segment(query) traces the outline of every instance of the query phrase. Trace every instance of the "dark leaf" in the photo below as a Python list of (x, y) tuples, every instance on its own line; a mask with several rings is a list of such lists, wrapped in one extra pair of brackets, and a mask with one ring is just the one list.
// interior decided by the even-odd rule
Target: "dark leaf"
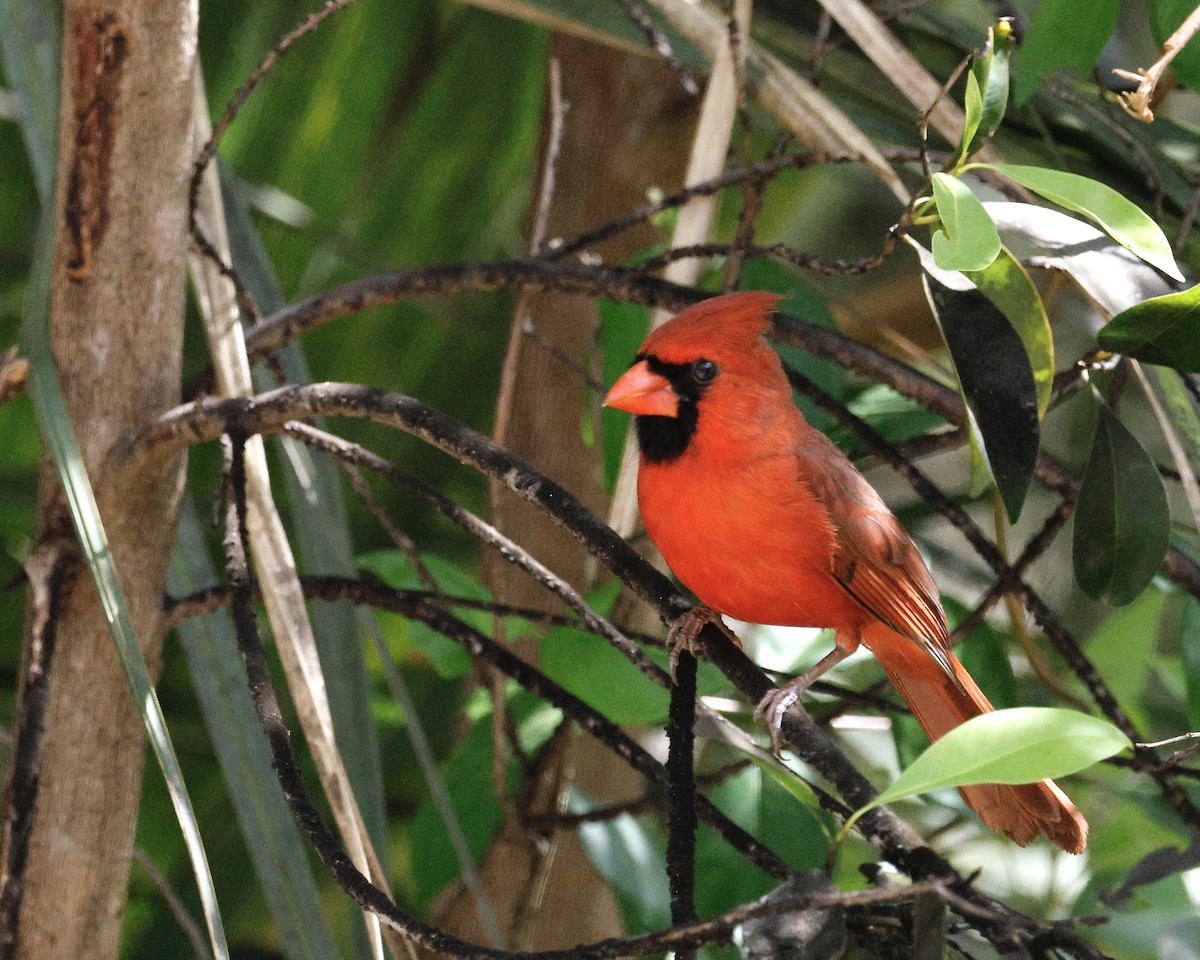
[(1029, 357), (1021, 340), (1003, 313), (976, 289), (952, 289), (925, 272), (926, 290), (953, 360), (963, 394), (973, 418), (988, 464), (1011, 521), (1018, 517), (1031, 482), (1039, 448), (1039, 431), (1037, 389)]
[(1169, 543), (1170, 515), (1163, 484), (1155, 464), (1106, 403), (1100, 402), (1092, 452), (1083, 476), (1075, 512), (1073, 554), (1075, 577), (1081, 588), (1092, 598), (1120, 606), (1131, 602), (1144, 590), (1160, 567)]
[(1144, 301), (1129, 308), (1119, 314), (1099, 332), (1098, 339), (1104, 349), (1185, 372), (1200, 372), (1200, 285), (1189, 289)]
[(1044, 416), (1049, 403), (1053, 384), (1054, 366), (1053, 338), (1048, 318), (1039, 293), (1023, 267), (1006, 248), (1001, 247), (1000, 254), (986, 269), (967, 273), (968, 277), (985, 296), (1003, 313), (1025, 346), (1030, 362), (1037, 390), (1039, 418)]

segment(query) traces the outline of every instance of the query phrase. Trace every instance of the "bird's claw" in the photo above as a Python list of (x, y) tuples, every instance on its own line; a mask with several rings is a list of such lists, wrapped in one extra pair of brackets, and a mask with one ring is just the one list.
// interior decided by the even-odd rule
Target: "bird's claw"
[(782, 757), (783, 742), (782, 737), (782, 724), (785, 713), (799, 700), (800, 692), (792, 683), (781, 687), (773, 688), (760, 700), (753, 712), (753, 718), (766, 724), (771, 740), (772, 750), (776, 757)]
[(698, 639), (701, 632), (708, 624), (713, 624), (740, 649), (741, 645), (740, 639), (725, 625), (717, 612), (706, 606), (696, 606), (683, 613), (672, 625), (666, 640), (666, 645), (669, 655), (670, 676), (674, 683), (676, 679), (676, 669), (680, 655), (685, 652), (697, 657), (704, 647)]

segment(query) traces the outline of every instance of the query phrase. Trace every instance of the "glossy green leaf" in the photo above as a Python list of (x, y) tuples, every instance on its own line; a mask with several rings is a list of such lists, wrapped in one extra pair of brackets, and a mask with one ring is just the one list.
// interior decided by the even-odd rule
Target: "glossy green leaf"
[(1144, 260), (1178, 281), (1184, 279), (1177, 266), (1169, 243), (1158, 224), (1133, 202), (1103, 183), (1080, 175), (1038, 167), (1009, 164), (983, 164), (1052, 202), (1087, 217), (1095, 222), (1119, 243)]
[(983, 101), (979, 81), (973, 69), (967, 76), (964, 98), (964, 119), (962, 135), (952, 166), (956, 165), (970, 154), (970, 145), (975, 139), (978, 133), (982, 117)]
[(1037, 387), (1026, 347), (1002, 312), (986, 297), (959, 277), (964, 289), (955, 289), (940, 281), (953, 282), (957, 275), (942, 273), (941, 278), (933, 276), (927, 263), (924, 279), (929, 299), (953, 360), (961, 392), (971, 416), (971, 425), (1011, 520), (1018, 518), (1032, 479), (1040, 442)]
[(989, 32), (989, 41), (986, 49), (975, 61), (968, 76), (964, 102), (965, 116), (964, 131), (956, 162), (966, 159), (983, 145), (999, 126), (1006, 111), (1009, 92), (1009, 57), (1013, 45), (1010, 23), (1000, 20)]
[[(477, 861), (483, 857), (491, 839), (504, 820), (493, 776), (493, 744), (490, 711), (485, 694), (483, 707), (472, 715), (470, 729), (443, 766), (443, 776), (458, 822), (467, 841), (471, 857)], [(445, 824), (445, 818), (433, 800), (427, 798), (413, 814), (409, 827), (412, 893), (418, 903), (425, 904), (459, 876), (459, 868)], [(528, 694), (518, 693), (508, 698), (507, 707), (517, 723), (522, 725), (536, 712), (552, 710)], [(512, 791), (518, 788), (519, 776), (515, 764), (510, 761), (506, 768), (506, 789)]]
[(942, 173), (935, 173), (932, 180), (933, 192), (942, 228), (935, 232), (932, 239), (932, 248), (935, 260), (941, 269), (967, 271), (982, 270), (994, 261), (1000, 250), (1000, 239), (995, 225), (971, 190), (958, 178)]
[(1043, 0), (1036, 9), (1022, 41), (1014, 82), (1014, 102), (1021, 107), (1038, 87), (1042, 78), (1060, 68), (1073, 67), (1085, 73), (1094, 67), (1104, 46), (1116, 25), (1120, 0)]
[(1092, 451), (1081, 482), (1074, 518), (1073, 561), (1077, 583), (1090, 597), (1117, 605), (1130, 603), (1144, 590), (1160, 567), (1170, 540), (1170, 515), (1162, 480), (1153, 461), (1108, 405), (1100, 401)]
[(985, 270), (966, 273), (968, 277), (984, 295), (1003, 313), (1021, 340), (1028, 354), (1036, 387), (1039, 420), (1045, 414), (1051, 395), (1055, 367), (1053, 338), (1048, 318), (1040, 296), (1024, 268), (1008, 250), (1002, 247), (1000, 254)]
[[(648, 818), (635, 818), (627, 813), (617, 817), (584, 823), (578, 830), (579, 839), (590, 862), (619, 895), (626, 920), (637, 929), (656, 929), (670, 926), (670, 895), (666, 875), (661, 866), (665, 858), (665, 837)], [(582, 813), (593, 807), (593, 803), (572, 790), (569, 809), (573, 812)]]
[(1099, 331), (1098, 340), (1103, 349), (1184, 372), (1200, 372), (1200, 284), (1182, 291), (1146, 300), (1123, 311)]
[(937, 740), (861, 813), (876, 806), (939, 789), (985, 783), (1020, 784), (1066, 776), (1131, 747), (1129, 739), (1110, 722), (1075, 711), (1058, 708), (1023, 707), (996, 711), (971, 719)]

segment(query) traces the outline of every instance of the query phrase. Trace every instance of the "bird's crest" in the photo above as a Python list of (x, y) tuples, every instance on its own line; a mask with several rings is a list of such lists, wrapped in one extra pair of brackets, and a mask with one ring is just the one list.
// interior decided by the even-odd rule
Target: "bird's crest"
[(677, 355), (685, 361), (691, 353), (710, 349), (714, 346), (752, 343), (768, 330), (770, 313), (782, 295), (761, 291), (725, 294), (702, 301), (676, 315), (649, 335), (641, 348), (642, 353), (672, 360)]

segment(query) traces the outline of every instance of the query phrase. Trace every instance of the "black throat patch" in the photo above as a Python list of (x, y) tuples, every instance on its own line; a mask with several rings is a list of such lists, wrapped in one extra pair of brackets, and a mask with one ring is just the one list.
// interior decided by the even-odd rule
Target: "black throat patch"
[(698, 402), (707, 385), (698, 384), (693, 376), (694, 363), (667, 363), (653, 356), (643, 358), (652, 372), (666, 378), (679, 399), (678, 415), (674, 417), (640, 415), (635, 418), (635, 427), (640, 451), (646, 463), (659, 464), (673, 462), (684, 453), (697, 429), (699, 416)]

